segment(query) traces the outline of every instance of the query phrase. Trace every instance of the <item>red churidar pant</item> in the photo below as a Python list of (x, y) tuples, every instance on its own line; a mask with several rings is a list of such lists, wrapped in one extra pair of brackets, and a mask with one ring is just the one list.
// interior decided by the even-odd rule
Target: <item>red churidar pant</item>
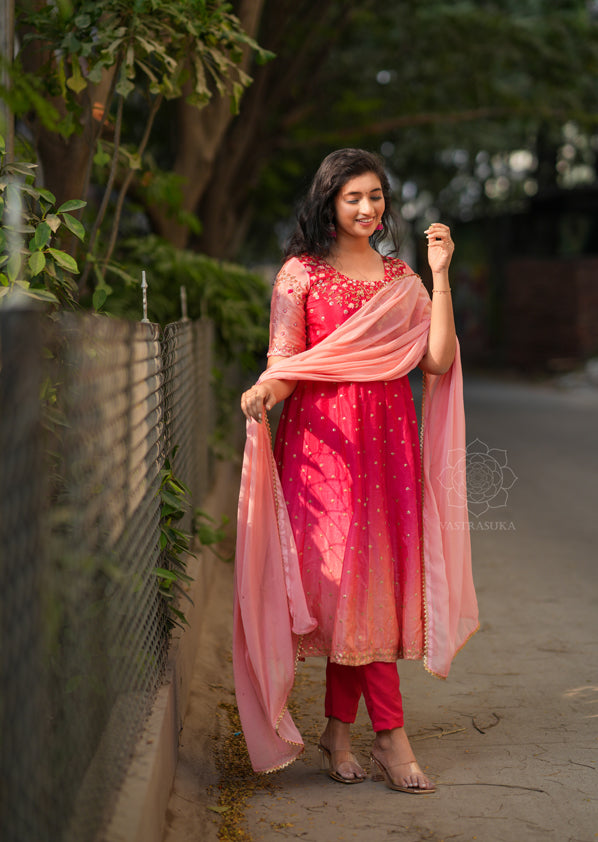
[(363, 694), (374, 732), (401, 727), (404, 722), (399, 677), (396, 663), (374, 662), (359, 666), (342, 665), (327, 660), (326, 676), (325, 716), (335, 718), (347, 723), (354, 723), (360, 698)]

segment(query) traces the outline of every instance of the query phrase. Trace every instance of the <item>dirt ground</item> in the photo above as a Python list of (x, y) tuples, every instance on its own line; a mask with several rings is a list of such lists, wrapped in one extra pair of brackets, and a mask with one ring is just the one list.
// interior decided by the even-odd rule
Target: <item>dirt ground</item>
[[(400, 663), (407, 729), (419, 762), (439, 787), (434, 795), (416, 796), (392, 792), (379, 781), (344, 787), (319, 770), (316, 746), (323, 724), (323, 662), (314, 659), (300, 665), (291, 704), (294, 717), (305, 740), (307, 750), (291, 767), (274, 775), (254, 776), (247, 763), (243, 739), (235, 716), (231, 658), (232, 567), (223, 563), (218, 569), (205, 618), (189, 709), (183, 730), (176, 779), (169, 806), (164, 842), (213, 842), (217, 839), (274, 842), (287, 838), (323, 842), (351, 840), (418, 842), (449, 840), (491, 842), (591, 842), (598, 839), (598, 647), (596, 547), (598, 543), (598, 449), (596, 445), (598, 395), (577, 397), (550, 390), (480, 382), (467, 392), (468, 442), (478, 438), (504, 451), (518, 481), (509, 489), (508, 504), (472, 520), (472, 538), (482, 627), (456, 659), (447, 682), (431, 678), (418, 663)], [(353, 732), (355, 751), (366, 766), (372, 737), (367, 715), (362, 708)]]

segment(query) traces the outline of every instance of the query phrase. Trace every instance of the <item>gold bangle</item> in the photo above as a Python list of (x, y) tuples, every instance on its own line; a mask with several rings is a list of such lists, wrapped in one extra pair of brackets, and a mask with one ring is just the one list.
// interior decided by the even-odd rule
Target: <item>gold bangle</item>
[(450, 289), (446, 290), (440, 289), (433, 289), (432, 292), (435, 293), (446, 294), (450, 294), (451, 292), (451, 290)]

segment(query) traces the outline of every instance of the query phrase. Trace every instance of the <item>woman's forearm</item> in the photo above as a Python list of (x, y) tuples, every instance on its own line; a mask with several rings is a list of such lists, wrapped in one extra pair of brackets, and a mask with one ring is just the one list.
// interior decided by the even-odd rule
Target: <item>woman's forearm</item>
[[(297, 380), (271, 380), (267, 383), (272, 384), (272, 388), (276, 398), (276, 403), (286, 399), (294, 390), (297, 384)], [(279, 362), (288, 358), (285, 357), (273, 355), (268, 358), (267, 369)]]
[(420, 368), (428, 373), (441, 374), (448, 371), (454, 359), (456, 350), (456, 338), (448, 269), (433, 274), (433, 285), (431, 319), (426, 353), (420, 362)]
[[(297, 384), (297, 380), (280, 380), (272, 378), (258, 384), (243, 394), (241, 401), (241, 408), (247, 419), (252, 418), (261, 422), (263, 408), (270, 410), (278, 403), (284, 400), (291, 395)], [(268, 368), (277, 362), (287, 358), (278, 356), (271, 356), (268, 360)]]

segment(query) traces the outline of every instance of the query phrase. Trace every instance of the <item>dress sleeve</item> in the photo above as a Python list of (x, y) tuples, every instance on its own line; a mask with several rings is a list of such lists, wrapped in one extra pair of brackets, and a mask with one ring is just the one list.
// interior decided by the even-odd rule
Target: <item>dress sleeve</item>
[(309, 291), (309, 274), (298, 258), (293, 258), (284, 264), (277, 276), (272, 293), (270, 321), (270, 340), (268, 356), (291, 356), (301, 352), (306, 349), (306, 326), (305, 311), (307, 295)]

